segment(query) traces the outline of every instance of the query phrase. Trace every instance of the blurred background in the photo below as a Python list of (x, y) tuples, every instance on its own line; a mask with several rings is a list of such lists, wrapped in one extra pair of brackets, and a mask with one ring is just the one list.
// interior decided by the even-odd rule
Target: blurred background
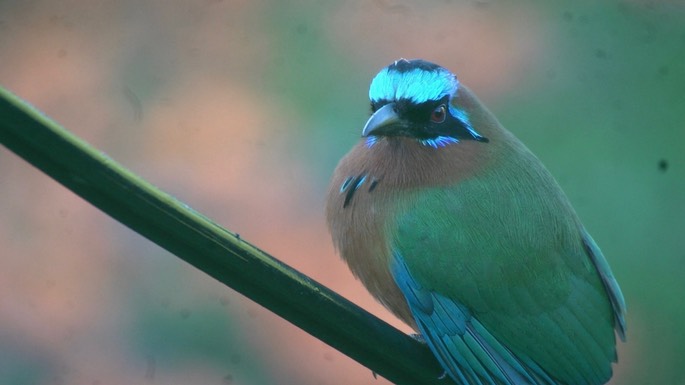
[[(397, 0), (339, 1), (17, 1), (0, 0), (0, 82), (97, 148), (232, 231), (405, 331), (410, 331), (374, 302), (335, 254), (324, 223), (323, 195), (335, 164), (358, 139), (368, 113), (367, 86), (379, 69), (400, 57), (428, 59), (450, 68), (493, 110), (500, 120), (535, 152), (558, 179), (611, 264), (628, 302), (628, 344), (621, 344), (612, 385), (685, 384), (685, 76), (685, 2), (634, 0), (519, 1), (473, 0), (414, 2)], [(190, 266), (111, 219), (0, 146), (0, 384), (306, 384), (388, 384), (362, 366)]]

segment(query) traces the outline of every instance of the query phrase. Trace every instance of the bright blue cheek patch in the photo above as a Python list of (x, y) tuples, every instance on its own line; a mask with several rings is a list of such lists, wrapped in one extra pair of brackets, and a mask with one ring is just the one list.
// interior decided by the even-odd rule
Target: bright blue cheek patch
[(451, 95), (455, 93), (458, 87), (458, 82), (455, 76), (445, 69), (440, 69), (429, 71), (418, 68), (405, 72), (392, 71), (385, 68), (373, 79), (369, 91), (369, 97), (371, 101), (377, 101), (381, 100), (396, 101), (401, 99), (405, 99), (417, 104), (423, 103), (432, 100), (438, 100), (447, 95)]
[(449, 106), (450, 114), (463, 123), (467, 131), (477, 140), (483, 139), (483, 136), (478, 133), (472, 126), (469, 118), (467, 113), (464, 111), (455, 107), (450, 104)]

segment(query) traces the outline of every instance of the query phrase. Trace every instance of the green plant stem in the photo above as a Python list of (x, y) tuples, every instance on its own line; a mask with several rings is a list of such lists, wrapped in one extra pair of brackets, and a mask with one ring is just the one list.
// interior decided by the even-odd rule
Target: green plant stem
[(121, 166), (0, 86), (0, 143), (66, 187), (110, 216), (214, 278), (239, 292), (396, 384), (450, 384), (450, 379), (437, 379), (443, 371), (427, 347), (404, 334), (318, 283), (258, 249)]

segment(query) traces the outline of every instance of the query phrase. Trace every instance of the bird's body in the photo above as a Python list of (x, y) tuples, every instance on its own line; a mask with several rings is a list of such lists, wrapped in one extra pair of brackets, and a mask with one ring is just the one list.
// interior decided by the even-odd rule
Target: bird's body
[(327, 202), (327, 218), (337, 249), (370, 292), (396, 315), (420, 332), (448, 374), (459, 384), (536, 384), (599, 385), (611, 378), (611, 363), (616, 360), (614, 328), (623, 339), (625, 306), (621, 292), (601, 252), (584, 229), (564, 193), (538, 159), (494, 118), (484, 106), (444, 68), (419, 60), (400, 60), (382, 71), (373, 81), (370, 92), (373, 114), (363, 132), (364, 137), (340, 163), (333, 176)]

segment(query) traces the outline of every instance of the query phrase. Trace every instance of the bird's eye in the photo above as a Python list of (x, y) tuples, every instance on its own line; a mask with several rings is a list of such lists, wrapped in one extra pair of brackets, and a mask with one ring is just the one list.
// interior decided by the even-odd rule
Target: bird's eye
[(447, 112), (446, 106), (443, 104), (441, 104), (431, 112), (430, 118), (431, 122), (436, 123), (441, 123), (445, 121)]

